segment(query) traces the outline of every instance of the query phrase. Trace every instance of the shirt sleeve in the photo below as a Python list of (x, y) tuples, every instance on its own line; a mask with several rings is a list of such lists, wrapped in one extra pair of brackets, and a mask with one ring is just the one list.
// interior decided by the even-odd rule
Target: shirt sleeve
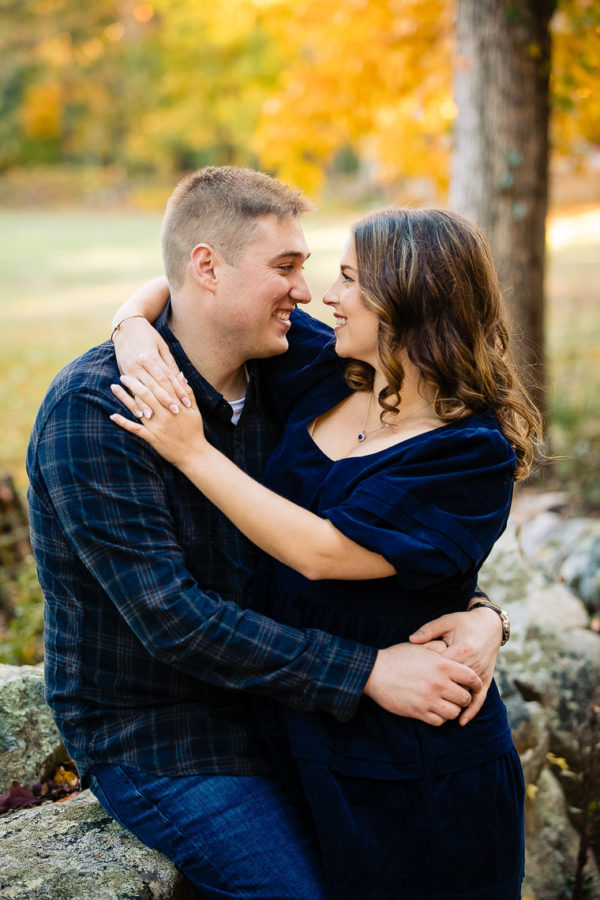
[[(68, 544), (150, 654), (200, 680), (213, 685), (267, 695), (296, 708), (325, 710), (343, 722), (353, 715), (377, 655), (374, 649), (315, 630), (297, 630), (222, 599), (216, 592), (204, 590), (187, 569), (161, 468), (168, 465), (144, 442), (112, 424), (100, 398), (80, 393), (66, 395), (50, 413), (38, 438), (36, 466), (45, 484), (45, 503), (59, 523)], [(132, 440), (139, 444), (132, 453)]]
[(335, 352), (335, 338), (332, 328), (299, 309), (295, 309), (291, 315), (292, 326), (288, 334), (289, 349), (286, 353), (258, 362), (263, 386), (263, 396), (272, 415), (281, 423), (285, 423), (295, 406), (317, 385), (325, 385), (332, 396), (350, 391), (345, 386), (344, 365)]
[(424, 452), (419, 448), (403, 455), (401, 461), (378, 469), (356, 485), (342, 504), (323, 509), (322, 515), (344, 534), (363, 546), (384, 556), (396, 569), (399, 580), (408, 588), (420, 589), (442, 585), (451, 578), (477, 570), (504, 529), (510, 508), (515, 461), (512, 449), (498, 430), (485, 427), (466, 427), (459, 434), (445, 435), (443, 427)]

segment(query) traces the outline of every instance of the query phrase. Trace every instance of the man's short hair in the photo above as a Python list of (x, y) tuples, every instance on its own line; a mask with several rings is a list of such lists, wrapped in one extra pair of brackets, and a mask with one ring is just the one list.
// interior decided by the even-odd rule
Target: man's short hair
[(200, 243), (206, 243), (218, 250), (229, 264), (234, 265), (251, 242), (260, 217), (274, 215), (280, 218), (288, 216), (296, 217), (312, 209), (312, 205), (301, 193), (258, 171), (233, 167), (205, 167), (185, 177), (179, 182), (168, 201), (162, 227), (162, 250), (166, 275), (171, 289), (181, 287), (193, 247)]

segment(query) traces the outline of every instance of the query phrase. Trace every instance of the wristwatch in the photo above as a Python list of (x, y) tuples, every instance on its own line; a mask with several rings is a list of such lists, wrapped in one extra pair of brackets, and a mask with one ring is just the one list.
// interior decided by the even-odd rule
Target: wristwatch
[(502, 626), (502, 635), (501, 646), (506, 644), (510, 637), (511, 629), (509, 616), (505, 610), (489, 601), (479, 601), (469, 606), (469, 611), (477, 608), (484, 607), (490, 608), (498, 614), (501, 620)]

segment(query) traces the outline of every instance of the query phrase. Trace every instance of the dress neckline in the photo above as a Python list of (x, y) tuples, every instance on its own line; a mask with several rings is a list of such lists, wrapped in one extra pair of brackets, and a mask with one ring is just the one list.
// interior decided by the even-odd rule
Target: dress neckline
[(332, 463), (336, 463), (351, 460), (358, 460), (372, 458), (397, 449), (410, 444), (428, 436), (438, 433), (445, 430), (451, 426), (455, 426), (473, 419), (475, 413), (472, 413), (462, 418), (448, 422), (436, 427), (404, 439), (393, 444), (370, 453), (354, 455), (349, 455), (337, 458), (330, 457), (319, 445), (315, 440), (310, 431), (310, 425), (318, 416), (311, 415), (310, 419), (302, 421), (301, 426), (306, 436), (322, 457)]

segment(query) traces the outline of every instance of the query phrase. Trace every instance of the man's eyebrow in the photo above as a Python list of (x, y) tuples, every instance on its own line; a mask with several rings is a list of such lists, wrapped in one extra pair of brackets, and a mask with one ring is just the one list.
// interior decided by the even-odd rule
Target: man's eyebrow
[(274, 262), (281, 259), (286, 258), (296, 258), (301, 259), (305, 261), (310, 257), (311, 253), (305, 254), (303, 252), (295, 250), (288, 250), (282, 252), (278, 254), (269, 261)]

